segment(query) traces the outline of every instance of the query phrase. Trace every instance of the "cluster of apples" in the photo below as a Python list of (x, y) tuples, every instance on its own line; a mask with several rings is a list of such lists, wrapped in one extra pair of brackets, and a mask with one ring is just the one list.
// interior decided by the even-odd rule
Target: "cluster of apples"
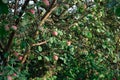
[(13, 80), (12, 77), (16, 77), (18, 75), (15, 73), (11, 74), (13, 75), (8, 75), (7, 78), (9, 80)]
[[(16, 31), (17, 30), (17, 26), (16, 25), (12, 25), (11, 28), (9, 25), (5, 25), (4, 27), (6, 31), (9, 31), (10, 29)], [(32, 14), (35, 14), (35, 10), (34, 9), (30, 9), (30, 11), (28, 11)]]
[[(21, 60), (22, 62), (23, 56), (19, 55), (18, 52), (14, 52), (14, 56), (16, 56), (20, 62)], [(16, 77), (18, 75), (15, 73), (11, 74), (13, 75), (8, 75), (7, 78), (7, 80), (13, 80), (12, 77)]]
[[(56, 62), (59, 58), (58, 55), (53, 55), (53, 58)], [(52, 34), (53, 36), (57, 36), (58, 34), (58, 32), (57, 31), (53, 31)], [(67, 45), (70, 46), (71, 45), (71, 41), (67, 41)]]
[(16, 56), (20, 62), (21, 60), (22, 62), (23, 56), (18, 54), (18, 52), (14, 52), (14, 56)]
[[(12, 77), (16, 77), (18, 75), (15, 73), (12, 74), (7, 76), (7, 80), (13, 80)], [(0, 73), (0, 75), (3, 75), (5, 73)]]
[[(57, 36), (58, 34), (58, 32), (57, 31), (53, 31), (52, 34), (53, 36)], [(71, 45), (71, 41), (67, 41), (67, 45), (70, 46)]]
[[(7, 31), (11, 30), (9, 29), (16, 30), (17, 30), (17, 26), (15, 25), (11, 26), (11, 27), (7, 25), (5, 27), (6, 32)], [(51, 5), (50, 4), (49, 0), (42, 0), (45, 5), (47, 6)], [(30, 9), (29, 11), (31, 14), (35, 14), (35, 10), (34, 9)]]
[[(17, 26), (15, 25), (11, 26), (11, 27), (7, 25), (5, 27), (6, 32), (7, 31), (11, 30), (9, 29), (16, 30), (17, 30)], [(50, 5), (49, 0), (43, 0), (43, 3), (47, 6), (49, 6)], [(34, 9), (30, 9), (29, 11), (31, 14), (35, 14), (35, 10)]]
[(17, 26), (16, 25), (12, 25), (11, 27), (7, 25), (4, 27), (6, 31), (9, 31), (10, 29), (15, 30), (17, 30)]
[[(51, 5), (50, 4), (49, 0), (42, 0), (45, 5), (47, 6)], [(30, 9), (29, 11), (31, 14), (35, 14), (35, 10), (34, 9)]]
[[(6, 32), (7, 31), (11, 30), (9, 29), (16, 30), (17, 30), (17, 26), (15, 25), (11, 26), (11, 27), (7, 25), (5, 27)], [(14, 56), (16, 56), (20, 62), (21, 60), (22, 62), (23, 56), (19, 55), (18, 52), (14, 52)], [(8, 75), (7, 78), (8, 80), (12, 80), (13, 75), (14, 76), (17, 76), (17, 74), (15, 73), (11, 75)], [(50, 4), (49, 0), (42, 0), (45, 5), (47, 6), (51, 5)], [(59, 58), (58, 55), (53, 55), (53, 58), (56, 62)], [(58, 34), (58, 32), (57, 31), (53, 31), (52, 34), (53, 36), (57, 36)], [(30, 9), (29, 11), (31, 14), (35, 14), (35, 10), (34, 9)], [(69, 47), (71, 45), (71, 41), (68, 41), (67, 44)]]
[[(53, 59), (56, 61), (57, 61), (59, 57), (57, 56), (59, 55), (53, 55)], [(52, 34), (53, 36), (57, 36), (58, 34), (58, 32), (57, 31), (53, 31)]]

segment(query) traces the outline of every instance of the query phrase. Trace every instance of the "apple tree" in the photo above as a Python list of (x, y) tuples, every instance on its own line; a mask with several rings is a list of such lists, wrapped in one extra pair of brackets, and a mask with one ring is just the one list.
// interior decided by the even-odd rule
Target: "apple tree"
[(116, 80), (120, 79), (120, 39), (120, 0), (62, 0), (1, 0), (0, 3), (0, 80)]

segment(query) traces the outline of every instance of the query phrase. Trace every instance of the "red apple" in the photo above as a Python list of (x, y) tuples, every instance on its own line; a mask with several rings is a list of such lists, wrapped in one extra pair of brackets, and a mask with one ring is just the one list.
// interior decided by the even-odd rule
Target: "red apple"
[(67, 41), (67, 45), (70, 46), (71, 45), (71, 41)]
[(118, 80), (115, 78), (111, 79), (114, 80)]
[(17, 76), (16, 72), (15, 74), (14, 72), (13, 76)]
[(7, 77), (7, 80), (12, 80), (12, 78), (9, 74)]
[(47, 6), (49, 6), (50, 5), (49, 0), (43, 0), (44, 4)]
[(9, 31), (10, 29), (8, 25), (7, 25), (4, 27), (6, 31)]
[(59, 57), (56, 55), (54, 55), (53, 58), (56, 62), (57, 61)]
[(17, 26), (13, 25), (11, 28), (14, 30), (17, 30)]
[(23, 58), (23, 56), (19, 56), (18, 59), (19, 60), (21, 61)]
[(35, 14), (35, 10), (33, 8), (32, 10), (31, 8), (30, 13)]
[(58, 32), (57, 31), (53, 31), (52, 34), (53, 36), (57, 36), (58, 34)]
[(18, 52), (14, 52), (14, 54), (17, 58), (18, 54), (19, 56)]

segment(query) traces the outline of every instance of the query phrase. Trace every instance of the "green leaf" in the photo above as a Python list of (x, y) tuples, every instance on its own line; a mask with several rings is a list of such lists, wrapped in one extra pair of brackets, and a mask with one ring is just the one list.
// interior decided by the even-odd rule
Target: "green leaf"
[(48, 61), (50, 61), (49, 57), (45, 56), (44, 58)]
[(42, 57), (40, 56), (38, 56), (38, 60), (42, 60)]
[(90, 32), (86, 32), (85, 35), (87, 38), (92, 38), (92, 33)]
[(38, 50), (41, 52), (42, 51), (42, 47), (40, 46), (38, 46)]
[(9, 53), (5, 53), (4, 56), (6, 59), (9, 55)]
[(63, 35), (63, 32), (62, 31), (58, 31), (59, 35)]
[(20, 46), (22, 49), (26, 47), (27, 46), (27, 42), (26, 41), (22, 41)]
[(53, 43), (53, 38), (52, 37), (49, 39), (50, 43)]
[(8, 12), (8, 8), (7, 4), (5, 4), (0, 0), (0, 14), (5, 14), (3, 13), (7, 14)]
[(112, 61), (115, 63), (117, 63), (118, 59), (115, 57), (116, 58)]
[(100, 78), (104, 78), (105, 76), (102, 74), (99, 75)]
[(102, 46), (105, 50), (107, 47), (104, 43)]
[(117, 7), (115, 10), (115, 15), (119, 16), (120, 18), (120, 7)]

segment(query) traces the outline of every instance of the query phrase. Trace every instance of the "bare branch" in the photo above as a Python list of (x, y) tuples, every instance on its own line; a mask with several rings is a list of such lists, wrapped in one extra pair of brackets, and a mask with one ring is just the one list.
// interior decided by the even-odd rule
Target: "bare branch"
[(32, 44), (32, 47), (37, 46), (39, 46), (47, 43), (47, 41), (44, 41), (36, 44)]
[(46, 12), (41, 21), (39, 25), (41, 27), (44, 23), (45, 21), (49, 16), (56, 8), (58, 5), (57, 4), (53, 6), (52, 7), (49, 11), (48, 9), (48, 12)]

